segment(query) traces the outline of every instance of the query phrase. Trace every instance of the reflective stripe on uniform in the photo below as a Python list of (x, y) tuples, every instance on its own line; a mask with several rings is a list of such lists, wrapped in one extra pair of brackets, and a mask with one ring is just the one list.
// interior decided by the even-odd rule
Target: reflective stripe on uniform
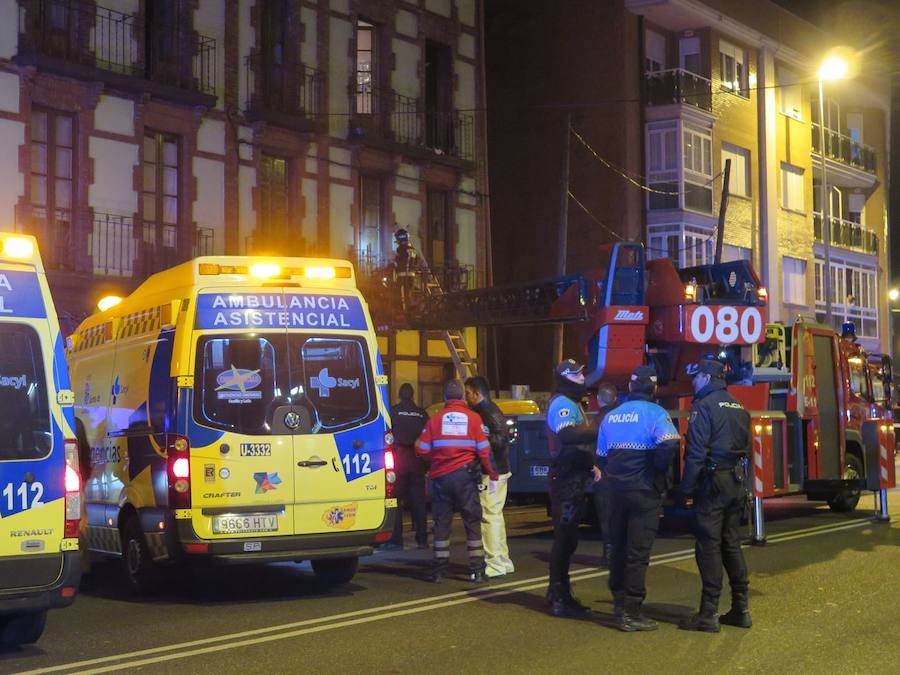
[(433, 447), (476, 447), (476, 441), (468, 439), (461, 439), (459, 440), (437, 440), (433, 442)]

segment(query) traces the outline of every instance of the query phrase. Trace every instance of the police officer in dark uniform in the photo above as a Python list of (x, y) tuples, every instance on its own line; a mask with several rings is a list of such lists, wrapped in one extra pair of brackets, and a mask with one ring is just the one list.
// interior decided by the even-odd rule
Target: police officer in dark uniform
[(391, 418), (395, 452), (397, 481), (396, 488), (401, 507), (400, 514), (396, 519), (393, 534), (389, 544), (381, 547), (389, 549), (402, 549), (403, 540), (402, 531), (402, 511), (405, 507), (410, 509), (416, 542), (419, 548), (427, 548), (425, 470), (422, 460), (416, 454), (414, 446), (428, 419), (426, 412), (413, 401), (414, 390), (411, 384), (403, 383), (398, 391), (399, 401), (391, 409)]
[(550, 401), (547, 414), (548, 436), (551, 459), (549, 478), (549, 493), (554, 530), (554, 537), (550, 558), (549, 588), (546, 596), (553, 616), (581, 616), (589, 613), (589, 609), (583, 605), (572, 595), (569, 574), (570, 560), (578, 545), (578, 528), (583, 512), (585, 488), (591, 481), (594, 468), (593, 447), (596, 437), (596, 429), (589, 421), (581, 405), (585, 390), (583, 365), (567, 358), (558, 365), (555, 372), (554, 394)]
[(639, 366), (632, 375), (629, 384), (629, 400), (607, 413), (600, 427), (597, 443), (597, 453), (604, 480), (609, 482), (611, 511), (610, 518), (612, 545), (609, 582), (619, 629), (625, 632), (656, 630), (657, 623), (640, 615), (646, 592), (645, 581), (651, 550), (657, 533), (662, 494), (666, 488), (666, 480), (679, 446), (680, 436), (667, 411), (653, 401), (656, 392), (657, 376), (653, 367)]
[[(739, 528), (741, 517), (746, 504), (750, 446), (750, 416), (741, 404), (727, 392), (723, 364), (711, 358), (705, 358), (687, 367), (695, 392), (690, 417), (680, 491), (684, 497), (693, 496), (696, 538), (695, 555), (702, 582), (700, 610), (679, 626), (686, 630), (719, 632), (721, 623), (747, 628), (752, 625), (748, 604), (748, 571), (741, 547)], [(723, 565), (728, 574), (732, 595), (732, 608), (725, 614), (718, 617), (718, 607), (723, 578)]]
[(409, 240), (409, 234), (406, 229), (400, 228), (395, 232), (394, 237), (397, 246), (394, 261), (394, 271), (395, 281), (399, 288), (401, 307), (405, 310), (411, 298), (411, 294), (415, 285), (415, 277), (419, 267), (418, 253)]

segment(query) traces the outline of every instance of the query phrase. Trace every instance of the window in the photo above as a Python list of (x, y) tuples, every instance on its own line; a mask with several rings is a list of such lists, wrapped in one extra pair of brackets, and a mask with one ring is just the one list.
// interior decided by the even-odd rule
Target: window
[(426, 247), (426, 262), (434, 269), (439, 269), (455, 261), (455, 248), (454, 235), (450, 226), (449, 217), (450, 198), (448, 192), (430, 188), (427, 192), (427, 227), (424, 239)]
[(69, 259), (69, 255), (56, 255), (57, 251), (64, 250), (70, 243), (69, 239), (74, 197), (74, 117), (70, 115), (36, 108), (32, 113), (31, 136), (31, 167), (30, 172), (32, 213), (45, 256), (53, 264), (64, 264)]
[(426, 120), (425, 136), (427, 147), (449, 152), (454, 149), (454, 138), (452, 89), (453, 79), (452, 51), (448, 45), (426, 40), (425, 86), (424, 97)]
[(708, 264), (713, 261), (713, 234), (711, 230), (683, 224), (671, 224), (669, 225), (652, 225), (648, 227), (648, 240), (647, 249), (648, 259), (669, 258), (680, 268)]
[(802, 119), (802, 87), (799, 79), (796, 73), (786, 68), (780, 66), (776, 66), (776, 81), (778, 85), (777, 90), (780, 94), (780, 111), (786, 115), (799, 120)]
[(871, 394), (866, 373), (867, 369), (863, 360), (859, 357), (851, 357), (847, 359), (850, 378), (850, 391), (865, 400), (871, 400)]
[[(198, 343), (196, 377), (199, 391), (194, 400), (194, 417), (199, 423), (216, 428), (251, 435), (327, 433), (362, 424), (375, 416), (373, 383), (364, 339), (323, 336), (273, 334), (265, 336), (233, 335), (203, 337)], [(300, 425), (290, 430), (283, 423), (285, 414), (291, 410), (300, 416)]]
[(685, 127), (683, 131), (684, 196), (684, 208), (708, 213), (712, 212), (712, 188), (711, 184), (712, 174), (711, 138), (707, 133)]
[(40, 342), (37, 332), (29, 326), (5, 323), (0, 325), (0, 461), (39, 459), (47, 456), (52, 448), (52, 436), (46, 379)]
[(748, 197), (750, 194), (749, 150), (723, 143), (722, 146), (722, 171), (724, 171), (726, 160), (731, 159), (729, 187), (729, 193), (734, 195)]
[(258, 240), (253, 240), (253, 247), (274, 250), (289, 243), (289, 165), (287, 159), (263, 154), (260, 162), (259, 179), (259, 202), (260, 208), (256, 234)]
[[(852, 321), (861, 337), (878, 337), (877, 285), (875, 269), (832, 256), (830, 274), (833, 327), (839, 329), (844, 321)], [(815, 266), (815, 296), (817, 311), (817, 320), (824, 321), (825, 297), (824, 261), (817, 255)]]
[(177, 232), (180, 208), (179, 197), (180, 175), (178, 155), (179, 145), (177, 137), (164, 133), (149, 131), (144, 136), (143, 161), (143, 242), (145, 248), (149, 248), (155, 252), (145, 257), (150, 268), (144, 271), (157, 271), (165, 268), (176, 262), (177, 244)]
[(145, 29), (144, 33), (145, 59), (145, 76), (149, 79), (176, 75), (175, 70), (180, 66), (179, 61), (180, 3), (172, 0), (145, 0)]
[(782, 163), (782, 208), (789, 210), (799, 212), (805, 212), (803, 169), (786, 163)]
[(357, 114), (371, 114), (377, 110), (376, 91), (378, 85), (377, 78), (378, 73), (376, 48), (377, 44), (377, 31), (374, 25), (362, 19), (358, 19), (356, 26), (356, 110)]
[(382, 180), (376, 176), (360, 175), (359, 220), (360, 226), (358, 252), (361, 267), (372, 269), (381, 265), (389, 255), (391, 250), (390, 234), (383, 220), (382, 203)]
[[(649, 128), (647, 136), (647, 149), (648, 181), (650, 186), (659, 192), (649, 192), (649, 209), (657, 209), (678, 208), (679, 175), (678, 166), (677, 129), (671, 126), (670, 128)], [(673, 194), (659, 194), (667, 192)]]
[(720, 41), (721, 73), (722, 87), (728, 90), (746, 97), (749, 97), (748, 74), (747, 61), (745, 51), (725, 41)]
[(783, 276), (783, 299), (785, 303), (796, 305), (806, 305), (806, 261), (801, 259), (785, 256), (784, 255), (782, 268)]
[(740, 260), (751, 261), (752, 256), (752, 252), (750, 248), (736, 246), (727, 244), (723, 244), (722, 258), (722, 262), (738, 261)]
[(700, 39), (697, 37), (683, 37), (679, 39), (679, 66), (684, 70), (699, 75), (703, 75), (701, 64), (702, 62), (701, 58)]
[(645, 72), (648, 73), (660, 71), (665, 69), (666, 60), (666, 41), (664, 36), (652, 30), (647, 30), (645, 34)]

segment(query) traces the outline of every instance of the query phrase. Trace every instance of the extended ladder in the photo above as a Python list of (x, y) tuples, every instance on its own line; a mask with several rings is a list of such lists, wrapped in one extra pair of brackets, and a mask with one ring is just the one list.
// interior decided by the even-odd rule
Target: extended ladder
[[(441, 329), (443, 339), (455, 368), (458, 378), (463, 380), (477, 375), (477, 367), (466, 345), (462, 329)], [(424, 295), (429, 300), (428, 304), (434, 306), (432, 301), (444, 297), (445, 293), (438, 279), (422, 256), (416, 251), (419, 269), (424, 279)]]

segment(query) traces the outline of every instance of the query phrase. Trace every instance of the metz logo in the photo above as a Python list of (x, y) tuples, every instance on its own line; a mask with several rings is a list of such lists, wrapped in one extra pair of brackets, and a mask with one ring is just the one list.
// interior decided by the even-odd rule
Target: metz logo
[(644, 315), (643, 311), (639, 311), (619, 310), (613, 319), (616, 321), (641, 321), (644, 319)]

